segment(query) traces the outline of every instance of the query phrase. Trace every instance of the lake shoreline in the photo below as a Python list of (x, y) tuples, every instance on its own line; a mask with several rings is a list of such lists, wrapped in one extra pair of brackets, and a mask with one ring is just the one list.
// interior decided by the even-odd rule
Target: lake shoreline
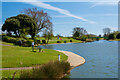
[[(68, 61), (69, 62), (71, 67), (72, 67), (72, 69), (81, 65), (85, 63), (86, 62), (84, 58), (74, 53), (67, 51), (56, 50), (56, 51), (61, 52), (67, 56), (68, 56), (67, 62)], [(17, 67), (15, 68), (0, 68), (0, 70), (13, 70), (26, 69), (32, 69), (34, 67)], [(73, 62), (76, 61), (78, 62)]]
[(55, 50), (61, 52), (67, 56), (68, 56), (68, 60), (67, 61), (71, 64), (69, 65), (73, 68), (72, 69), (81, 65), (85, 63), (86, 61), (84, 58), (72, 52), (59, 50)]

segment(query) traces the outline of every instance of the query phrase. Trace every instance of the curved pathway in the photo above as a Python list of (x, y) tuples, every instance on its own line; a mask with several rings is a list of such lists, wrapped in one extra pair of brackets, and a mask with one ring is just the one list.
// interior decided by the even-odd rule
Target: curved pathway
[(75, 67), (79, 66), (85, 63), (85, 59), (82, 57), (74, 53), (66, 51), (56, 50), (63, 53), (68, 56), (68, 60), (67, 60), (70, 64), (70, 66)]
[[(85, 63), (85, 59), (82, 57), (74, 53), (66, 51), (56, 50), (63, 53), (68, 56), (68, 60), (67, 60), (70, 64), (70, 66), (74, 68), (75, 67), (79, 66)], [(15, 70), (28, 69), (32, 69), (34, 67), (21, 67), (19, 68), (0, 68), (0, 70)]]

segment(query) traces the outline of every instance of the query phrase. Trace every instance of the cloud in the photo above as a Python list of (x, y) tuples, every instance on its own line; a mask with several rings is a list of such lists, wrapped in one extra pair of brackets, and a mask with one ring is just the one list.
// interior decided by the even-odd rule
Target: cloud
[(118, 2), (97, 2), (95, 3), (91, 6), (89, 7), (92, 8), (98, 6), (113, 6), (118, 5)]
[[(11, 1), (22, 2), (34, 5), (35, 6), (47, 9), (51, 10), (56, 11), (67, 16), (73, 17), (74, 18), (79, 19), (83, 21), (88, 22), (92, 24), (96, 22), (92, 21), (91, 21), (79, 16), (77, 16), (71, 13), (67, 10), (56, 7), (53, 6), (39, 1), (37, 0), (13, 0)], [(5, 0), (7, 1), (9, 0)]]
[(86, 19), (82, 17), (77, 16), (71, 13), (67, 10), (55, 7), (51, 5), (41, 2), (37, 1), (39, 2), (25, 2), (31, 4), (35, 6), (41, 7), (47, 9), (59, 12), (60, 13), (74, 18), (79, 19), (86, 22), (92, 23), (92, 24), (96, 22), (92, 21)]

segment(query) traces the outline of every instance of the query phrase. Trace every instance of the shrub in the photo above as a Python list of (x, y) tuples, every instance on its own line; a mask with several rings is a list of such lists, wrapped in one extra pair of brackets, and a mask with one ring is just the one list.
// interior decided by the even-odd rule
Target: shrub
[(66, 41), (63, 42), (66, 43)]
[(74, 38), (77, 40), (81, 40), (81, 38), (79, 37)]
[(97, 41), (99, 41), (99, 38), (96, 38)]
[(57, 41), (57, 43), (61, 43), (61, 41)]
[(46, 40), (42, 40), (42, 43), (45, 44), (46, 44)]
[(85, 40), (89, 37), (87, 35), (83, 35), (81, 38), (81, 41), (87, 41)]
[(71, 39), (71, 37), (68, 37), (68, 39)]
[(40, 44), (40, 40), (37, 40), (37, 43)]
[(64, 74), (68, 73), (68, 72), (70, 69), (70, 64), (67, 62), (63, 61), (59, 62), (61, 61), (50, 61), (50, 62), (46, 64), (41, 66), (37, 66), (33, 68), (34, 69), (30, 72), (31, 71), (22, 71), (20, 75), (20, 78), (49, 78), (47, 79), (55, 78), (59, 78), (63, 76)]
[(25, 43), (21, 45), (24, 47), (31, 47), (26, 43)]
[(117, 39), (120, 39), (120, 34), (119, 32), (116, 36)]
[(27, 40), (26, 43), (28, 46), (28, 47), (32, 46), (32, 42), (35, 42), (32, 40)]
[(69, 41), (72, 42), (72, 40)]
[(20, 44), (19, 40), (15, 40), (15, 43), (13, 44), (18, 45)]
[(113, 34), (111, 34), (107, 37), (110, 39), (115, 39), (115, 35)]
[(9, 41), (11, 43), (16, 43), (16, 39), (14, 38), (10, 38)]
[(8, 42), (9, 42), (10, 37), (8, 36), (3, 36), (2, 39), (3, 41)]
[(37, 39), (34, 39), (34, 43), (37, 44)]

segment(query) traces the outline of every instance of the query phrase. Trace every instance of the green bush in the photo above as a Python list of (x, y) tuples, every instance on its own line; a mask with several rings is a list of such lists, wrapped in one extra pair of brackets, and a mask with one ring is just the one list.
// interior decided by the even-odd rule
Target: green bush
[(32, 46), (32, 42), (35, 42), (32, 40), (27, 40), (26, 43), (27, 47), (28, 47)]
[(3, 36), (2, 39), (3, 41), (8, 42), (9, 42), (10, 38), (9, 36)]
[(66, 41), (63, 42), (66, 43)]
[(72, 40), (69, 41), (72, 42)]
[(96, 38), (97, 41), (99, 41), (99, 38)]
[(61, 43), (61, 41), (57, 41), (57, 43)]
[(117, 39), (120, 39), (120, 34), (119, 32), (116, 36)]
[(16, 43), (16, 39), (14, 38), (10, 38), (9, 41), (11, 43)]
[(42, 43), (45, 44), (46, 44), (46, 40), (42, 40)]
[(55, 78), (59, 78), (63, 76), (65, 74), (67, 74), (70, 69), (70, 64), (69, 63), (65, 61), (60, 61), (62, 62), (58, 61), (50, 61), (50, 62), (46, 64), (41, 66), (36, 66), (35, 69), (34, 67), (32, 71), (22, 71), (20, 75), (20, 78), (49, 78), (47, 79)]
[(85, 40), (89, 37), (87, 35), (83, 35), (81, 38), (81, 41), (87, 41)]
[(40, 40), (37, 40), (37, 43), (40, 44)]
[(113, 34), (111, 34), (107, 37), (110, 39), (115, 39), (115, 35)]
[(77, 40), (81, 40), (81, 38), (79, 37), (74, 38)]

